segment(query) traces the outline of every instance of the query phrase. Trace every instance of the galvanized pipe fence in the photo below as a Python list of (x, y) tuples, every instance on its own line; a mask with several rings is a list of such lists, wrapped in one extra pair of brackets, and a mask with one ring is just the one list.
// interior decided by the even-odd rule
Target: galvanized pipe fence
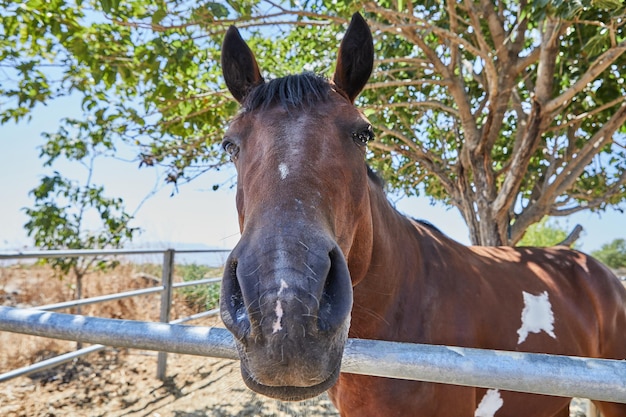
[[(174, 260), (175, 254), (208, 253), (227, 253), (231, 250), (189, 249), (185, 250), (163, 249), (110, 249), (108, 250), (62, 250), (40, 251), (8, 252), (0, 253), (0, 260), (16, 260), (48, 258), (109, 256), (136, 255), (159, 255), (163, 256), (161, 285), (148, 288), (98, 296), (39, 306), (31, 307), (36, 310), (52, 311), (146, 295), (157, 293), (161, 293), (160, 314), (160, 322), (178, 324), (219, 314), (219, 309), (215, 309), (170, 321), (170, 314), (171, 303), (173, 290), (184, 287), (211, 284), (221, 282), (221, 278), (207, 278), (191, 281), (173, 283)], [(52, 358), (24, 367), (0, 374), (0, 383), (16, 377), (27, 375), (64, 364), (82, 356), (100, 351), (106, 348), (106, 344), (97, 344)], [(157, 377), (162, 380), (166, 378), (167, 351), (159, 351), (157, 355)]]
[[(580, 397), (604, 401), (626, 403), (626, 361), (478, 349), (355, 339), (349, 339), (346, 345), (342, 365), (342, 372), (469, 386), (569, 397)], [(232, 336), (226, 329), (173, 324), (99, 318), (30, 309), (22, 309), (0, 306), (0, 331), (4, 331), (105, 345), (231, 359), (238, 359)], [(164, 282), (164, 289), (173, 286)]]
[[(343, 372), (450, 384), (491, 388), (568, 397), (580, 397), (606, 401), (626, 403), (626, 361), (501, 351), (356, 339), (349, 339), (346, 345), (342, 365)], [(7, 307), (0, 307), (0, 330), (63, 339), (125, 347), (231, 359), (238, 359), (233, 337), (226, 329), (90, 317)]]

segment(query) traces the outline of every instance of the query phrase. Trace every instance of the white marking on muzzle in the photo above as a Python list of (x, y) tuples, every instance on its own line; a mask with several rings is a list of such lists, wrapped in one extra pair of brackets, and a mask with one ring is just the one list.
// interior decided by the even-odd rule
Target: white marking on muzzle
[(281, 279), (280, 282), (280, 287), (277, 293), (278, 296), (280, 296), (285, 289), (289, 288), (288, 284), (283, 280), (285, 279)]
[(272, 331), (273, 335), (274, 334), (281, 330), (282, 330), (282, 321), (283, 311), (281, 303), (281, 301), (277, 299), (276, 304), (275, 311), (277, 319), (273, 322)]

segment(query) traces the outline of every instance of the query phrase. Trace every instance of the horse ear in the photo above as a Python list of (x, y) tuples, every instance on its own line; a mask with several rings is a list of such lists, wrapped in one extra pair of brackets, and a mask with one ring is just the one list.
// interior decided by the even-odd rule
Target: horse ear
[(221, 59), (222, 71), (227, 87), (236, 100), (241, 104), (251, 88), (264, 82), (254, 55), (251, 50), (243, 39), (235, 26), (230, 26), (223, 41)]
[(348, 95), (349, 99), (353, 102), (359, 94), (367, 82), (371, 74), (373, 67), (374, 54), (373, 41), (370, 29), (364, 19), (359, 13), (355, 13), (352, 17), (350, 24), (344, 37), (340, 45), (335, 73), (333, 79), (335, 85)]

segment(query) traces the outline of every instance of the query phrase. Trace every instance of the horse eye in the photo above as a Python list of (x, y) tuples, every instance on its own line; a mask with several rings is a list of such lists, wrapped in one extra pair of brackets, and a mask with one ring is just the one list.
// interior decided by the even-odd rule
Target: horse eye
[(232, 142), (228, 140), (224, 140), (222, 143), (222, 147), (225, 152), (231, 157), (231, 160), (235, 160), (237, 158), (239, 151), (239, 147), (235, 144)]
[(374, 134), (373, 129), (371, 125), (367, 125), (367, 127), (358, 131), (353, 132), (352, 135), (353, 138), (357, 143), (361, 145), (365, 145), (370, 141), (374, 139)]

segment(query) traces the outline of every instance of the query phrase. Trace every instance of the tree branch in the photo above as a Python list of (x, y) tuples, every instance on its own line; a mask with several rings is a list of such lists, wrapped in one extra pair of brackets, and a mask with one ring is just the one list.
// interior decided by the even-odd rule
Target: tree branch
[(440, 168), (440, 166), (446, 166), (441, 160), (430, 153), (418, 147), (414, 141), (399, 132), (387, 129), (384, 126), (380, 128), (384, 135), (394, 137), (407, 146), (408, 150), (397, 148), (399, 147), (387, 145), (378, 141), (371, 142), (369, 146), (374, 149), (377, 149), (389, 153), (395, 153), (407, 155), (407, 152), (413, 161), (419, 161), (425, 168), (436, 176), (448, 193), (453, 197), (455, 189), (454, 183), (450, 179), (449, 173), (445, 170)]
[[(481, 8), (486, 19), (494, 46), (495, 45), (499, 45), (503, 46), (495, 51), (499, 59), (504, 61), (508, 60), (506, 44), (506, 33), (503, 26), (503, 22), (501, 21), (494, 8), (494, 2), (491, 0), (480, 0)], [(474, 27), (483, 39), (482, 30), (480, 30), (480, 22), (476, 18), (476, 22), (472, 22)], [(488, 46), (485, 41), (485, 46), (489, 52), (492, 48)], [(473, 19), (475, 13), (471, 13)], [(466, 3), (471, 3), (467, 0), (466, 0)]]
[[(483, 61), (486, 76), (485, 79), (485, 88), (489, 98), (487, 98), (491, 108), (499, 93), (498, 72), (494, 63), (491, 53), (492, 48), (489, 46), (481, 29), (481, 23), (477, 11), (470, 0), (465, 0), (466, 5), (472, 24), (481, 52), (479, 56), (483, 57)], [(491, 29), (492, 20), (495, 19), (497, 22), (497, 17), (490, 1), (482, 1), (483, 14), (485, 13)], [(488, 3), (492, 6), (487, 6), (483, 3)], [(474, 144), (474, 148), (479, 144)]]
[(549, 122), (543, 110), (543, 105), (547, 100), (552, 91), (553, 80), (556, 58), (558, 51), (559, 21), (548, 17), (544, 25), (543, 40), (541, 44), (540, 57), (537, 72), (537, 83), (531, 113), (528, 118), (528, 123), (523, 135), (519, 135), (515, 143), (510, 164), (499, 192), (492, 205), (494, 214), (499, 215), (508, 210), (515, 199), (529, 162), (541, 138), (545, 125)]
[[(446, 6), (449, 16), (450, 28), (453, 33), (458, 33), (458, 16), (456, 12), (456, 2), (447, 2)], [(451, 57), (450, 61), (449, 70), (452, 71), (455, 64), (459, 56), (459, 49), (458, 45), (452, 44), (450, 47), (450, 57)]]
[(567, 205), (567, 201), (576, 198), (585, 202), (581, 203), (574, 207), (560, 208), (552, 208), (549, 213), (552, 216), (566, 216), (580, 211), (594, 209), (599, 209), (605, 206), (610, 198), (620, 193), (624, 192), (624, 188), (626, 185), (626, 171), (622, 171), (618, 179), (613, 182), (601, 196), (587, 199), (586, 196), (568, 196), (567, 200), (560, 205)]
[(432, 100), (430, 101), (417, 101), (401, 102), (389, 103), (378, 105), (369, 105), (364, 108), (378, 110), (393, 108), (415, 108), (426, 107), (438, 109), (443, 111), (453, 116), (458, 117), (459, 115), (457, 110), (451, 107), (445, 105), (437, 101)]
[(531, 65), (535, 63), (539, 60), (541, 49), (540, 47), (536, 47), (531, 51), (529, 55), (526, 56), (519, 59), (515, 68), (515, 74), (519, 74)]
[(595, 108), (587, 112), (577, 115), (573, 117), (567, 122), (558, 124), (547, 129), (546, 132), (554, 132), (562, 130), (571, 126), (575, 126), (580, 124), (583, 119), (594, 116), (599, 113), (622, 102), (626, 101), (626, 97), (619, 97), (601, 106)]
[(365, 90), (373, 90), (382, 88), (397, 87), (401, 87), (418, 86), (426, 84), (443, 85), (448, 85), (447, 81), (432, 79), (419, 79), (415, 80), (409, 79), (404, 80), (398, 80), (390, 81), (386, 80), (381, 82), (375, 82), (369, 83), (365, 86)]
[(563, 246), (572, 247), (574, 244), (579, 238), (583, 230), (583, 227), (579, 224), (577, 224), (567, 237), (562, 241), (556, 245), (554, 246)]
[(396, 12), (377, 5), (373, 2), (366, 4), (366, 10), (376, 13), (384, 17), (393, 23), (393, 25), (381, 25), (375, 21), (369, 22), (371, 26), (383, 32), (390, 33), (397, 35), (402, 32), (405, 36), (413, 33), (417, 30), (421, 30), (425, 32), (431, 32), (442, 38), (448, 39), (452, 43), (463, 47), (463, 49), (476, 56), (481, 56), (486, 62), (491, 56), (477, 48), (464, 38), (453, 32), (434, 25), (430, 22), (426, 20), (400, 12)]
[(592, 63), (587, 72), (583, 74), (577, 82), (559, 96), (551, 100), (545, 104), (544, 108), (547, 113), (556, 113), (578, 93), (582, 91), (588, 84), (592, 82), (605, 70), (623, 54), (626, 52), (626, 39), (616, 46), (608, 50), (601, 55)]
[(559, 29), (560, 21), (553, 18), (548, 18), (544, 24), (545, 29), (543, 33), (539, 56), (539, 60), (537, 70), (537, 80), (535, 88), (535, 100), (540, 103), (544, 112), (548, 112), (545, 108), (549, 98), (552, 94), (552, 90), (554, 83), (555, 65), (558, 52), (558, 40), (560, 33)]
[[(479, 134), (474, 117), (471, 111), (471, 106), (468, 100), (462, 80), (453, 73), (441, 60), (436, 52), (426, 44), (416, 29), (422, 28), (437, 34), (453, 42), (461, 45), (470, 52), (478, 56), (484, 55), (466, 40), (451, 32), (434, 26), (422, 19), (404, 14), (399, 14), (383, 8), (370, 1), (366, 6), (367, 10), (381, 15), (394, 24), (385, 26), (379, 24), (375, 26), (380, 30), (398, 35), (403, 35), (408, 40), (419, 47), (433, 65), (435, 70), (442, 76), (459, 109), (458, 114), (466, 134), (466, 138), (477, 138)], [(415, 25), (407, 25), (402, 18), (407, 18)]]
[(581, 174), (586, 166), (590, 163), (593, 157), (598, 153), (598, 149), (602, 148), (613, 140), (613, 135), (626, 121), (626, 102), (624, 102), (616, 112), (611, 117), (590, 139), (585, 146), (582, 147), (567, 165), (565, 169), (559, 174), (548, 188), (542, 197), (553, 196), (564, 194)]

